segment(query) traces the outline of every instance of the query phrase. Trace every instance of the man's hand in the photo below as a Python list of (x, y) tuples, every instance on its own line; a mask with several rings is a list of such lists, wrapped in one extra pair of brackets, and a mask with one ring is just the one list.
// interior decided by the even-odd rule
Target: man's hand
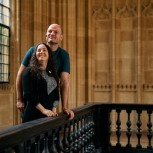
[(74, 112), (72, 110), (68, 109), (63, 109), (63, 113), (67, 114), (70, 121), (71, 120), (74, 118)]
[(25, 105), (23, 101), (19, 100), (17, 100), (17, 105), (16, 103), (17, 108), (21, 111), (19, 112), (23, 112), (24, 111), (24, 107)]

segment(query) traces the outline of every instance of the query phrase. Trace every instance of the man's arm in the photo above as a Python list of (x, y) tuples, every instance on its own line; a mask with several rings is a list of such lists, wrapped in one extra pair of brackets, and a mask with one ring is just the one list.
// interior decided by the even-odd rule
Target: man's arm
[(74, 117), (74, 112), (73, 111), (68, 109), (68, 103), (69, 89), (69, 73), (65, 72), (62, 72), (60, 78), (60, 90), (61, 96), (62, 106), (63, 112), (67, 114), (68, 116), (69, 114), (69, 119), (73, 119)]
[(24, 107), (23, 95), (22, 88), (22, 75), (24, 71), (29, 64), (29, 62), (35, 48), (35, 46), (34, 46), (30, 48), (26, 53), (22, 61), (22, 64), (21, 64), (17, 74), (16, 81), (16, 86), (17, 102), (17, 108), (21, 111), (23, 111)]
[(23, 95), (22, 88), (22, 75), (24, 71), (26, 68), (23, 64), (21, 64), (17, 74), (16, 81), (16, 86), (17, 100), (17, 104), (16, 104), (18, 109), (22, 112), (24, 109)]

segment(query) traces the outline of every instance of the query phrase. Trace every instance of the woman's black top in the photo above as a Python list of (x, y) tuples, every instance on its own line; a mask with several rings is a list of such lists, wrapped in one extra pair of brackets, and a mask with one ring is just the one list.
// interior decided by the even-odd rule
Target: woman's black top
[(24, 112), (22, 116), (22, 122), (25, 122), (40, 118), (45, 117), (47, 116), (45, 115), (43, 115), (36, 107), (36, 105), (40, 103), (46, 109), (50, 109), (50, 111), (53, 107), (53, 106), (57, 107), (59, 100), (59, 91), (57, 85), (57, 83), (54, 78), (49, 76), (46, 71), (42, 71), (42, 74), (40, 78), (34, 77), (31, 72), (31, 68), (29, 67), (27, 67), (23, 74), (22, 80), (23, 88), (23, 98), (26, 105)]

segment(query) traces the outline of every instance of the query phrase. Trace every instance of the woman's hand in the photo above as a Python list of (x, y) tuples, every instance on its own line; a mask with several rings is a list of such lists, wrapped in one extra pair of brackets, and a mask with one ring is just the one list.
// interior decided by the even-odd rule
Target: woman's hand
[(44, 109), (42, 113), (45, 115), (49, 117), (54, 116), (56, 116), (56, 114), (52, 111), (48, 109)]
[(39, 105), (38, 103), (36, 107), (39, 111), (43, 112), (41, 113), (49, 117), (54, 116), (58, 116), (57, 111), (56, 113), (56, 109), (54, 106), (52, 110), (51, 110), (44, 108), (39, 102)]
[(52, 110), (55, 116), (58, 116), (57, 110), (54, 106)]

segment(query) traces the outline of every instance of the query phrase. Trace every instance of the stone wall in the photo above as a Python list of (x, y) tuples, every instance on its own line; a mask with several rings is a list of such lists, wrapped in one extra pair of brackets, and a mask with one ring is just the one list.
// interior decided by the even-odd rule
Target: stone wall
[[(152, 103), (153, 91), (153, 37), (153, 10), (152, 12), (153, 1), (149, 0), (77, 0), (13, 0), (11, 3), (11, 30), (10, 61), (10, 84), (0, 84), (0, 103), (1, 107), (0, 111), (1, 117), (0, 124), (0, 128), (7, 127), (20, 122), (20, 114), (16, 108), (16, 101), (15, 80), (18, 68), (28, 48), (42, 41), (45, 42), (45, 35), (47, 27), (52, 23), (59, 23), (63, 28), (64, 39), (60, 45), (70, 53), (71, 65), (70, 85), (69, 106), (71, 109), (89, 102), (138, 103)], [(9, 116), (7, 122), (5, 116)]]

